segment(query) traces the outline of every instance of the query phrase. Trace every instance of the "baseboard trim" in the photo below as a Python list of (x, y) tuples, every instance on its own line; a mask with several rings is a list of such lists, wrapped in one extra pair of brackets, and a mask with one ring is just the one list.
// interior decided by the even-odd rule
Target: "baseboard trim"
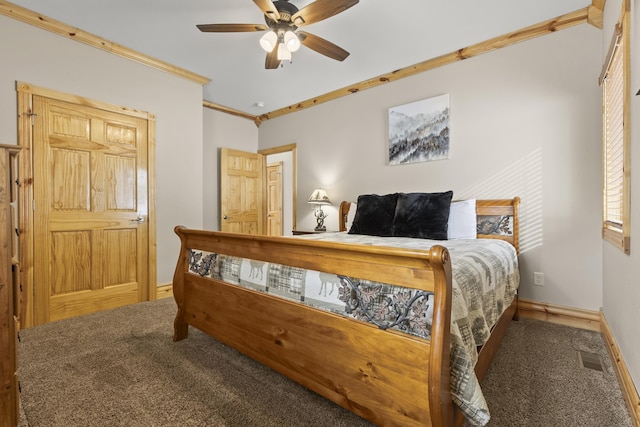
[(165, 298), (173, 297), (173, 293), (172, 284), (170, 283), (171, 284), (162, 285), (158, 286), (156, 292), (156, 300), (159, 300)]
[(634, 384), (622, 355), (602, 311), (586, 310), (537, 302), (520, 298), (518, 308), (520, 317), (550, 322), (567, 326), (601, 332), (605, 341), (610, 355), (613, 361), (614, 368), (631, 418), (634, 423), (635, 427), (640, 427), (640, 396)]
[(640, 427), (640, 395), (637, 390), (630, 375), (626, 364), (619, 348), (610, 329), (603, 312), (600, 312), (602, 334), (605, 340), (610, 355), (614, 363), (614, 367), (631, 417), (636, 427)]
[(601, 319), (599, 311), (588, 310), (568, 307), (533, 301), (519, 298), (518, 310), (521, 317), (538, 320), (584, 329), (601, 332)]

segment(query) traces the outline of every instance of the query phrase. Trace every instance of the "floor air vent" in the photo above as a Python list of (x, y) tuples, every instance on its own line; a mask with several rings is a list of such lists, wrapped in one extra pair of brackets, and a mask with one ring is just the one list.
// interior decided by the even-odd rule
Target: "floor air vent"
[(603, 360), (601, 355), (582, 351), (578, 351), (578, 356), (580, 364), (582, 367), (599, 371), (603, 371)]

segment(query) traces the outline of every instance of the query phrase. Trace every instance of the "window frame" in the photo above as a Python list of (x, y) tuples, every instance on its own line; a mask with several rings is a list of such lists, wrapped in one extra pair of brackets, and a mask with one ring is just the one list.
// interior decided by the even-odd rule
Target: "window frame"
[[(602, 210), (602, 238), (621, 250), (626, 254), (630, 254), (630, 56), (629, 5), (628, 1), (623, 1), (623, 8), (620, 19), (616, 25), (609, 50), (604, 62), (599, 82), (602, 88), (602, 115), (603, 125), (602, 134), (603, 166), (602, 189), (603, 193)], [(615, 55), (622, 55), (621, 76), (617, 76), (622, 85), (622, 158), (618, 160), (622, 163), (622, 185), (621, 206), (619, 207), (620, 221), (611, 221), (608, 212), (608, 194), (607, 179), (609, 167), (607, 155), (610, 144), (607, 129), (608, 122), (607, 117), (606, 79), (610, 78), (611, 65), (614, 63)]]

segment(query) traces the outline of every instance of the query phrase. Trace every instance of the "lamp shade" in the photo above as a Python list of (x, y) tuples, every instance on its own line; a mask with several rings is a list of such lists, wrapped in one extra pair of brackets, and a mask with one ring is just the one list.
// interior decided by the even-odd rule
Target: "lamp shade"
[(315, 204), (331, 204), (331, 203), (325, 190), (321, 189), (315, 189), (311, 195), (308, 200), (308, 203)]
[(279, 43), (277, 49), (277, 59), (281, 61), (291, 61), (291, 53), (286, 47), (284, 43)]
[(286, 31), (284, 35), (284, 42), (286, 47), (289, 52), (295, 52), (299, 49), (301, 44), (299, 40), (297, 35), (292, 31)]
[(269, 31), (263, 35), (260, 40), (260, 44), (263, 49), (267, 52), (271, 52), (275, 47), (278, 41), (278, 37), (276, 33), (273, 31)]

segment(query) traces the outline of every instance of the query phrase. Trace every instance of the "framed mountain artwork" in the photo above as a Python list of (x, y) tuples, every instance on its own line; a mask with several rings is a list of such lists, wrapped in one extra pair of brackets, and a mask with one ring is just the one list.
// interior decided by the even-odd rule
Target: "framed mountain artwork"
[(449, 153), (449, 94), (435, 97), (395, 107), (389, 108), (389, 164), (394, 165), (448, 159)]

